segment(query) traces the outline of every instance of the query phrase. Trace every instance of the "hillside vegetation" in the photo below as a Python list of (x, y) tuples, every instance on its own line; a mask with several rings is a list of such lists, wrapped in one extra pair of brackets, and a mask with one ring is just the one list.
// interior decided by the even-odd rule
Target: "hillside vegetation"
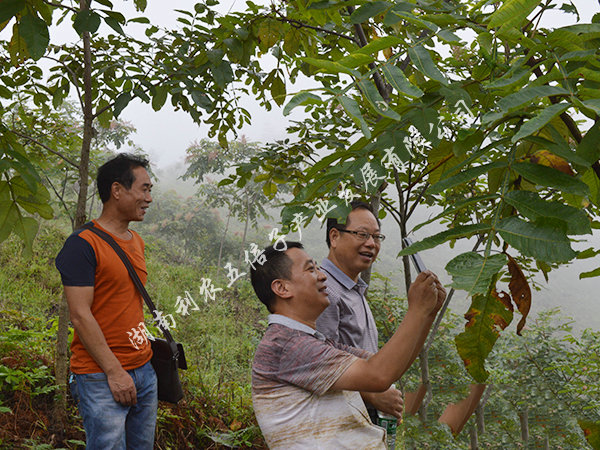
[[(461, 320), (452, 314), (445, 319), (430, 353), (432, 397), (427, 417), (407, 417), (400, 432), (407, 448), (469, 448), (470, 435), (479, 425), (479, 443), (486, 448), (519, 448), (521, 444), (521, 417), (526, 411), (532, 448), (582, 449), (588, 446), (575, 418), (585, 414), (591, 420), (597, 420), (599, 391), (596, 381), (600, 375), (599, 332), (588, 331), (574, 336), (555, 310), (544, 314), (529, 326), (522, 338), (510, 333), (501, 339), (490, 365), (493, 380), (484, 405), (462, 434), (454, 438), (446, 427), (435, 421), (447, 403), (461, 400), (468, 390), (469, 378), (453, 348), (453, 338), (459, 331)], [(173, 334), (185, 347), (189, 369), (181, 373), (187, 397), (176, 406), (160, 403), (156, 448), (228, 448), (239, 447), (266, 448), (252, 412), (250, 385), (250, 367), (254, 349), (265, 328), (266, 311), (253, 294), (247, 280), (242, 279), (205, 302), (200, 290), (202, 278), (210, 278), (215, 286), (226, 287), (228, 281), (222, 271), (218, 276), (210, 259), (199, 258), (181, 262), (176, 255), (184, 253), (155, 234), (147, 233), (148, 288), (159, 308), (172, 315), (177, 323)], [(62, 289), (53, 261), (68, 233), (68, 226), (55, 221), (47, 224), (37, 237), (31, 259), (23, 257), (21, 243), (15, 239), (5, 240), (0, 249), (0, 448), (82, 448), (85, 438), (77, 411), (70, 398), (68, 402), (68, 425), (62, 430), (53, 419), (54, 398), (57, 393), (53, 372), (55, 339), (57, 322), (56, 310)], [(404, 314), (406, 304), (388, 278), (375, 274), (370, 296), (383, 343), (392, 333)], [(186, 315), (177, 312), (177, 298), (190, 294), (199, 308)], [(419, 388), (419, 367), (413, 367), (401, 383), (407, 392)], [(141, 228), (151, 229), (155, 224), (151, 220)]]

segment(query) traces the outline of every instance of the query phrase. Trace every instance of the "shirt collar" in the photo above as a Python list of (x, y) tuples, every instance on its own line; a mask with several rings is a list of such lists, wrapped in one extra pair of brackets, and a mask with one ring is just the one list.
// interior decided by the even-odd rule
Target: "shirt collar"
[(347, 289), (350, 290), (357, 286), (359, 291), (364, 292), (368, 286), (359, 276), (357, 283), (353, 280), (340, 269), (330, 260), (326, 257), (321, 264), (321, 268), (325, 269), (332, 276), (341, 284)]
[(315, 337), (320, 340), (325, 341), (325, 336), (318, 331), (300, 322), (283, 315), (277, 314), (270, 314), (268, 317), (268, 324), (279, 324), (295, 330), (303, 332), (311, 335)]

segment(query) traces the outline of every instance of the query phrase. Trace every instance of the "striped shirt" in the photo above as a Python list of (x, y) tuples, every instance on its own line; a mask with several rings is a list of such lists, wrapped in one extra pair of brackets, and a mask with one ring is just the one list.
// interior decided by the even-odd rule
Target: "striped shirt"
[(252, 395), (255, 414), (259, 425), (269, 447), (273, 449), (385, 449), (385, 430), (371, 423), (359, 392), (353, 391), (334, 391), (329, 389), (357, 359), (370, 357), (371, 353), (332, 342), (314, 329), (281, 315), (270, 315), (268, 328), (256, 351), (252, 369)]

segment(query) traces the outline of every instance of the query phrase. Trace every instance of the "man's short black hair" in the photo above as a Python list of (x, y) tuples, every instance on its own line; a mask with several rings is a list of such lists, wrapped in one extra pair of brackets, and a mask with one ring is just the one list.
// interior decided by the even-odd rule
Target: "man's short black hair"
[(97, 186), (100, 198), (102, 203), (106, 203), (110, 198), (111, 187), (114, 182), (118, 182), (127, 189), (130, 189), (135, 179), (132, 170), (138, 167), (149, 168), (149, 162), (145, 158), (127, 153), (120, 153), (119, 155), (103, 164), (98, 170), (97, 177)]
[[(329, 249), (331, 247), (330, 236), (330, 231), (332, 228), (341, 229), (346, 229), (348, 219), (347, 215), (345, 224), (339, 223), (336, 218), (328, 218), (327, 221), (326, 238), (326, 242)], [(374, 212), (372, 206), (368, 203), (359, 200), (351, 201), (351, 212), (357, 209), (365, 209), (371, 212), (376, 219), (379, 227), (380, 225), (380, 220)]]
[[(265, 304), (269, 312), (273, 313), (272, 307), (275, 299), (275, 295), (271, 287), (272, 282), (277, 279), (284, 279), (289, 280), (291, 277), (292, 260), (286, 255), (286, 251), (275, 249), (272, 244), (264, 249), (264, 255), (266, 260), (262, 265), (258, 262), (253, 262), (254, 268), (250, 267), (250, 276), (252, 285), (257, 296), (262, 303)], [(300, 242), (286, 241), (287, 249), (294, 248), (304, 249)]]

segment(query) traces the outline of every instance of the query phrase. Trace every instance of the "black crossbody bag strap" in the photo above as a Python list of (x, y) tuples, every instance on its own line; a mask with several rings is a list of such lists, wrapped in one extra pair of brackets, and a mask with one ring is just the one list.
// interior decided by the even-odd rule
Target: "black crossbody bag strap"
[(82, 228), (92, 231), (106, 241), (114, 250), (120, 258), (127, 269), (130, 276), (136, 287), (141, 294), (145, 302), (152, 314), (154, 319), (157, 323), (158, 328), (162, 331), (173, 352), (174, 357), (177, 358), (179, 353), (177, 345), (168, 329), (162, 327), (160, 323), (157, 319), (157, 311), (155, 306), (129, 259), (123, 250), (109, 234), (89, 223), (83, 226)]

